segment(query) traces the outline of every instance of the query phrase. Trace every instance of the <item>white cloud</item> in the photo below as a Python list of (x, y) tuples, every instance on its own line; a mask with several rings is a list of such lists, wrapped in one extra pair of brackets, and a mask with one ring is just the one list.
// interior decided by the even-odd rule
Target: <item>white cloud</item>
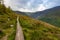
[(50, 0), (41, 0), (44, 2), (42, 3), (46, 3)]
[[(21, 8), (17, 10), (25, 12), (31, 12), (42, 11), (46, 9), (46, 8), (43, 4), (37, 5), (39, 6), (35, 5), (38, 7), (29, 9), (31, 5), (34, 1), (35, 0), (30, 0), (29, 3), (28, 1), (26, 6), (23, 6), (26, 8)], [(46, 0), (45, 2), (47, 2)]]
[(4, 0), (4, 3), (8, 8), (10, 0)]
[(21, 8), (19, 10), (19, 11), (26, 12), (32, 12), (41, 11), (47, 9), (43, 4), (41, 4), (37, 7), (39, 8), (28, 10), (30, 9), (25, 8), (27, 9)]
[(40, 4), (37, 9), (37, 11), (41, 11), (47, 9), (43, 4)]
[(31, 1), (27, 2), (27, 5), (28, 7), (32, 5), (31, 4), (35, 1), (33, 0), (29, 0)]
[(56, 6), (56, 3), (54, 2), (50, 2), (44, 6), (48, 7), (46, 8), (50, 8)]
[[(30, 0), (26, 3), (25, 4), (23, 3), (22, 5), (21, 0), (5, 0), (5, 4), (6, 6), (10, 6), (13, 10), (24, 11), (25, 12), (29, 12), (42, 11), (46, 9), (46, 7), (42, 4), (44, 3), (41, 4), (37, 4), (39, 3), (35, 4), (34, 1), (37, 1), (35, 0)], [(47, 0), (44, 1), (47, 2)], [(23, 1), (24, 1), (25, 0), (23, 0)], [(40, 0), (37, 0), (38, 1)], [(19, 1), (20, 1), (20, 2), (19, 3)], [(33, 6), (33, 4), (34, 4), (34, 5)], [(35, 8), (35, 6), (36, 6), (36, 7)]]

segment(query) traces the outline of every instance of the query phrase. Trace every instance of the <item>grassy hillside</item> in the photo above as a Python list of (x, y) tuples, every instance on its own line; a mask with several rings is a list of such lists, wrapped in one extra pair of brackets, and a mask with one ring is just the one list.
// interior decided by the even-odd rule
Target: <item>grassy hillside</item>
[(20, 15), (20, 23), (23, 29), (25, 40), (60, 40), (60, 28), (56, 27), (44, 22), (32, 19), (26, 16), (24, 16)]
[[(57, 6), (58, 7), (51, 8), (43, 11), (37, 11), (38, 12), (30, 13), (30, 15), (27, 15), (35, 19), (39, 19), (39, 20), (45, 21), (45, 22), (49, 23), (55, 26), (57, 26), (60, 27), (60, 6)], [(29, 13), (28, 14), (29, 14)]]
[(60, 27), (60, 6), (56, 7), (43, 11), (42, 16), (41, 16), (36, 17), (40, 20), (44, 21), (53, 25), (56, 26)]
[(16, 14), (13, 12), (12, 11), (10, 8), (6, 8), (5, 6), (0, 4), (0, 40), (3, 36), (8, 35), (8, 40), (13, 40), (13, 37), (15, 37), (11, 35), (15, 34), (16, 26)]
[(9, 8), (4, 7), (6, 6), (0, 4), (0, 40), (3, 36), (8, 35), (8, 40), (14, 40), (15, 39), (16, 27), (16, 17), (19, 16), (20, 25), (22, 26), (25, 40), (60, 40), (60, 28), (53, 26), (47, 23), (41, 21), (35, 20), (27, 16), (25, 16), (18, 14), (20, 15), (13, 13), (15, 12), (11, 12), (13, 11)]
[(58, 11), (47, 12), (49, 13), (44, 15), (45, 16), (38, 17), (38, 19), (46, 22), (56, 26), (60, 27), (60, 10), (56, 10)]

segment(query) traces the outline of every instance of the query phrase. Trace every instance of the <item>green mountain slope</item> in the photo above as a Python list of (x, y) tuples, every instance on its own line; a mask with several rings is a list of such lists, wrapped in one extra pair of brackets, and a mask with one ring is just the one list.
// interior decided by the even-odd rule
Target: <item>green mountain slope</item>
[(44, 22), (32, 19), (26, 16), (24, 16), (20, 15), (20, 23), (23, 29), (25, 40), (60, 40), (60, 35), (59, 37), (60, 33), (60, 28), (56, 27)]
[[(15, 30), (16, 30), (16, 14), (14, 12), (12, 12), (12, 10), (10, 8), (6, 8), (5, 6), (0, 4), (0, 40), (3, 36), (8, 35), (8, 40), (10, 39), (10, 40), (13, 40), (13, 38), (15, 36)], [(14, 34), (14, 35), (13, 34)], [(12, 36), (13, 35), (13, 36)]]
[[(38, 19), (46, 22), (56, 26), (60, 27), (60, 16), (55, 16), (55, 12), (53, 16), (53, 14), (48, 14), (43, 17), (39, 17)], [(58, 14), (59, 15), (57, 12), (56, 15)]]
[[(46, 22), (56, 26), (60, 27), (60, 6), (58, 7), (57, 7), (47, 10), (49, 11), (44, 11), (47, 13), (43, 15), (38, 17), (38, 19)], [(42, 12), (42, 14), (43, 14), (43, 13)]]

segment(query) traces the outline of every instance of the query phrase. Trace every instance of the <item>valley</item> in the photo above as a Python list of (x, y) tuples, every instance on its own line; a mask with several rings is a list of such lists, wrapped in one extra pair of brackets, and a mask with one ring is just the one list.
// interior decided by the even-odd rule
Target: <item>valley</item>
[[(19, 13), (18, 12), (17, 13), (11, 10), (11, 8), (9, 7), (7, 8), (4, 5), (0, 4), (0, 39), (2, 39), (2, 40), (4, 39), (4, 40), (17, 40), (17, 37), (18, 37), (18, 40), (60, 40), (60, 28), (59, 27), (60, 25), (59, 25), (59, 22), (60, 22), (60, 16), (59, 16), (60, 14), (59, 14), (59, 11), (53, 12), (53, 13), (50, 13), (51, 11), (49, 11), (50, 14), (47, 13), (46, 12), (43, 12), (46, 13), (46, 14), (43, 15), (41, 12), (41, 16), (40, 15), (37, 17), (38, 14), (40, 14), (40, 12), (38, 12), (38, 13), (36, 12), (37, 13), (36, 16), (37, 18), (35, 18), (35, 16), (32, 16), (33, 14), (31, 13), (31, 14), (26, 15), (27, 13), (26, 14), (23, 13), (23, 14), (19, 12)], [(8, 35), (7, 39), (6, 39), (6, 35)], [(17, 16), (19, 16), (18, 19)], [(50, 23), (50, 22), (53, 22), (53, 23)], [(18, 35), (21, 35), (21, 36), (18, 36)], [(56, 14), (57, 12), (58, 14)], [(51, 18), (50, 20), (49, 18)], [(48, 21), (47, 23), (46, 21)], [(55, 22), (57, 23), (55, 24)], [(22, 39), (20, 39), (22, 37)], [(44, 19), (44, 18), (46, 18)], [(56, 21), (56, 20), (58, 20)], [(16, 31), (16, 30), (18, 30)], [(20, 33), (22, 33), (20, 34)], [(2, 39), (2, 38), (4, 38)], [(23, 15), (24, 14), (24, 15)], [(39, 19), (39, 20), (38, 20)], [(54, 21), (54, 22), (53, 22)], [(5, 39), (4, 39), (5, 38)]]

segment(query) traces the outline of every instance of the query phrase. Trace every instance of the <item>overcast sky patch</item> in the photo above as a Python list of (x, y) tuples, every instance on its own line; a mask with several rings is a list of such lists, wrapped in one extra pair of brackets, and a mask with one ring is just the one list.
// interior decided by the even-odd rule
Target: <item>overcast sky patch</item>
[(5, 0), (5, 4), (8, 8), (9, 5), (13, 10), (22, 11), (23, 11), (26, 12), (24, 11), (29, 12), (27, 11), (31, 12), (38, 11), (42, 11), (56, 6), (60, 6), (60, 0)]

